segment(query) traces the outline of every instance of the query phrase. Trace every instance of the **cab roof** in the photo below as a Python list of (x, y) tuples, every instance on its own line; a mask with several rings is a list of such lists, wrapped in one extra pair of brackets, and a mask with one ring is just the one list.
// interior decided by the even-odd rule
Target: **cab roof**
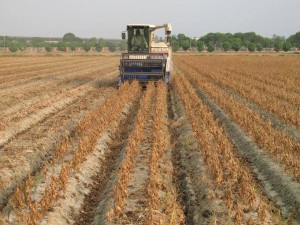
[(128, 24), (127, 27), (149, 27), (154, 28), (155, 26), (156, 25), (146, 24)]

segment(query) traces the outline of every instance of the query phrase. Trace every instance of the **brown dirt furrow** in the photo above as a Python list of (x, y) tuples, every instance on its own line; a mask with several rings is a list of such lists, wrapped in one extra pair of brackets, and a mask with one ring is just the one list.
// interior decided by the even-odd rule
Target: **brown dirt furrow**
[[(188, 65), (189, 69), (193, 68), (194, 72), (188, 71), (193, 73), (197, 70), (198, 76), (205, 77), (209, 80), (218, 82), (234, 90), (244, 97), (257, 104), (263, 109), (269, 113), (279, 118), (283, 121), (293, 126), (299, 130), (300, 124), (300, 110), (299, 112), (300, 101), (299, 94), (290, 90), (294, 87), (299, 87), (298, 82), (286, 78), (291, 76), (291, 74), (286, 74), (281, 71), (281, 75), (286, 81), (282, 84), (280, 88), (271, 87), (268, 81), (262, 84), (260, 89), (255, 88), (255, 81), (251, 80), (249, 82), (248, 78), (252, 76), (249, 74), (235, 74), (231, 72), (224, 72), (224, 66), (220, 68), (204, 67), (200, 64), (193, 62), (186, 62), (185, 65)], [(263, 79), (264, 75), (264, 70), (260, 70), (262, 71), (258, 71), (258, 75)], [(254, 66), (249, 67), (249, 69), (253, 70)], [(180, 62), (177, 64), (181, 64), (184, 62)]]
[(0, 154), (1, 161), (0, 165), (1, 182), (0, 186), (1, 190), (1, 206), (7, 197), (22, 180), (29, 174), (40, 170), (43, 165), (54, 157), (54, 151), (58, 143), (66, 136), (74, 134), (75, 127), (88, 111), (94, 108), (102, 103), (108, 95), (112, 93), (113, 89), (105, 88), (100, 89), (96, 89), (88, 95), (88, 101), (84, 98), (78, 100), (61, 111), (42, 120), (37, 124), (29, 129), (25, 132), (18, 135), (11, 141), (7, 143), (5, 147), (1, 149)]
[(94, 89), (94, 85), (95, 81), (92, 81), (71, 90), (60, 93), (56, 96), (53, 96), (50, 98), (45, 99), (36, 104), (32, 104), (30, 108), (23, 108), (23, 110), (19, 110), (15, 115), (14, 113), (11, 117), (7, 117), (1, 121), (0, 128), (0, 139), (0, 146), (5, 144), (6, 142), (17, 134), (24, 131), (33, 125), (37, 123), (47, 116), (56, 112), (64, 108), (71, 103), (77, 99), (83, 97), (90, 91)]
[[(134, 165), (131, 171), (130, 178), (127, 185), (127, 197), (124, 203), (123, 209), (119, 216), (120, 220), (116, 223), (122, 223), (145, 224), (147, 220), (147, 214), (149, 213), (149, 209), (148, 205), (149, 197), (147, 194), (147, 183), (149, 178), (150, 172), (150, 158), (153, 146), (153, 130), (154, 110), (156, 105), (157, 87), (155, 90), (151, 90), (151, 98), (149, 108), (146, 117), (144, 118), (146, 123), (144, 125), (142, 132), (144, 137), (138, 144), (138, 150), (136, 153), (134, 160)], [(148, 85), (147, 89), (154, 88)]]
[[(63, 58), (63, 57), (58, 58), (54, 57), (55, 58), (39, 57), (31, 57), (33, 58), (25, 59), (27, 58), (20, 59), (19, 57), (19, 61), (15, 59), (14, 60), (14, 61), (7, 64), (1, 65), (0, 72), (0, 74), (5, 74), (5, 72), (13, 71), (17, 71), (21, 69), (38, 65), (40, 66), (46, 64), (52, 63), (67, 62), (72, 60), (72, 58), (70, 57)], [(4, 58), (1, 58), (1, 62), (3, 59)]]
[[(122, 223), (123, 219), (123, 214), (122, 213), (124, 209), (128, 203), (128, 199), (130, 199), (129, 190), (134, 191), (135, 186), (129, 186), (130, 180), (135, 179), (133, 171), (136, 167), (137, 163), (136, 158), (140, 152), (140, 148), (144, 141), (147, 140), (149, 133), (145, 134), (144, 132), (147, 128), (147, 124), (151, 121), (147, 121), (151, 118), (151, 113), (148, 113), (154, 110), (150, 108), (151, 104), (154, 100), (153, 96), (155, 89), (154, 84), (150, 83), (147, 87), (147, 89), (144, 96), (141, 100), (140, 107), (136, 120), (136, 125), (134, 131), (130, 135), (128, 139), (128, 143), (125, 149), (126, 154), (118, 172), (116, 184), (114, 191), (113, 202), (108, 211), (106, 220), (108, 219), (109, 223), (118, 224)], [(146, 201), (141, 201), (141, 204), (146, 204)], [(144, 216), (141, 220), (145, 220)]]
[(247, 161), (251, 163), (253, 170), (257, 177), (262, 183), (265, 189), (265, 194), (277, 204), (282, 210), (283, 215), (288, 217), (287, 210), (291, 213), (296, 220), (300, 220), (299, 208), (300, 204), (300, 187), (299, 183), (293, 181), (291, 177), (284, 172), (284, 169), (271, 159), (270, 159), (269, 155), (265, 154), (263, 150), (259, 148), (253, 140), (247, 136), (241, 128), (218, 106), (211, 100), (207, 94), (198, 87), (196, 89), (199, 96), (211, 109), (215, 117), (223, 123), (225, 128), (240, 154), (245, 157)]
[(221, 212), (225, 211), (223, 206), (218, 201), (211, 197), (217, 195), (212, 181), (208, 175), (209, 171), (204, 162), (204, 156), (201, 154), (191, 126), (185, 114), (183, 105), (174, 87), (170, 87), (169, 100), (169, 117), (173, 121), (170, 125), (170, 129), (172, 132), (172, 141), (174, 146), (173, 153), (173, 157), (172, 161), (175, 168), (174, 171), (174, 181), (180, 194), (179, 199), (183, 208), (185, 216), (185, 224), (211, 224), (215, 217), (222, 217)]
[(0, 114), (0, 119), (4, 118), (0, 124), (4, 124), (12, 120), (16, 121), (17, 116), (19, 119), (21, 115), (25, 115), (29, 114), (35, 110), (43, 107), (47, 102), (49, 103), (54, 101), (58, 98), (73, 90), (80, 88), (81, 86), (85, 86), (89, 89), (95, 86), (105, 86), (106, 81), (107, 77), (111, 77), (110, 79), (117, 81), (117, 72), (114, 67), (110, 67), (99, 71), (99, 74), (95, 75), (94, 72), (86, 74), (74, 74), (74, 76), (66, 79), (60, 79), (55, 82), (44, 82), (45, 85), (40, 85), (34, 86), (25, 90), (20, 91), (16, 93), (12, 93), (1, 101), (0, 109), (4, 108)]
[(85, 225), (90, 224), (94, 221), (97, 221), (97, 223), (104, 224), (106, 219), (106, 215), (108, 208), (108, 202), (112, 199), (113, 191), (112, 185), (115, 181), (115, 174), (119, 167), (124, 157), (124, 149), (127, 143), (130, 134), (134, 128), (134, 123), (137, 115), (140, 102), (138, 97), (128, 112), (122, 116), (123, 118), (117, 128), (114, 134), (110, 136), (110, 141), (106, 147), (107, 149), (103, 158), (100, 162), (101, 168), (93, 178), (93, 183), (91, 189), (89, 193), (85, 195), (84, 201), (81, 207), (79, 214), (75, 214), (73, 218), (75, 222), (74, 225)]
[[(285, 102), (281, 100), (275, 101), (275, 94), (267, 95), (261, 91), (255, 91), (250, 84), (240, 87), (240, 82), (236, 80), (231, 80), (227, 78), (227, 82), (224, 81), (224, 77), (217, 78), (208, 73), (201, 70), (194, 65), (188, 65), (195, 71), (197, 71), (198, 75), (204, 78), (225, 91), (232, 96), (237, 100), (245, 104), (250, 108), (260, 113), (262, 118), (266, 120), (270, 120), (274, 127), (278, 128), (281, 130), (286, 131), (294, 138), (300, 139), (299, 129), (297, 130), (298, 123), (300, 123), (300, 119), (296, 119), (299, 117), (297, 113), (299, 114), (299, 104), (296, 103), (300, 100), (297, 93), (293, 94), (294, 98), (284, 95), (290, 102)], [(266, 107), (267, 105), (272, 106), (267, 108)], [(290, 121), (295, 121), (291, 123)], [(244, 92), (247, 90), (247, 93)]]
[(268, 207), (268, 201), (260, 193), (256, 192), (256, 184), (249, 169), (236, 153), (234, 146), (221, 125), (212, 113), (208, 107), (204, 105), (197, 95), (190, 82), (183, 76), (179, 76), (174, 79), (175, 86), (178, 91), (180, 98), (184, 103), (185, 111), (190, 121), (202, 154), (204, 155), (205, 164), (208, 168), (209, 174), (213, 179), (216, 191), (218, 190), (216, 195), (211, 197), (219, 201), (219, 204), (224, 206), (225, 212), (225, 217), (221, 214), (217, 214), (213, 221), (228, 223), (235, 222), (239, 224), (251, 223), (258, 224), (273, 224), (275, 219)]
[(147, 193), (149, 197), (148, 208), (149, 206), (149, 212), (147, 216), (147, 224), (151, 225), (154, 224), (182, 224), (185, 219), (182, 208), (178, 200), (178, 193), (174, 184), (174, 173), (172, 161), (172, 152), (170, 134), (168, 129), (169, 121), (168, 115), (167, 94), (168, 94), (167, 89), (164, 83), (161, 81), (157, 83), (157, 102), (155, 107), (153, 135), (153, 141), (150, 162), (150, 174), (147, 189)]
[(273, 127), (271, 122), (263, 120), (258, 113), (252, 110), (242, 103), (235, 99), (216, 85), (212, 84), (210, 80), (204, 79), (200, 75), (191, 71), (184, 74), (191, 80), (195, 87), (197, 86), (201, 88), (225, 111), (234, 120), (239, 124), (249, 137), (253, 138), (257, 145), (268, 154), (270, 158), (274, 159), (276, 162), (284, 167), (287, 174), (291, 175), (295, 181), (300, 181), (300, 156), (298, 153), (300, 149), (300, 142), (292, 138), (286, 133)]
[(71, 58), (71, 60), (68, 58), (64, 58), (60, 61), (47, 61), (44, 63), (31, 64), (29, 63), (25, 65), (27, 66), (21, 67), (12, 67), (3, 71), (0, 71), (0, 83), (4, 82), (4, 79), (9, 80), (10, 80), (17, 77), (22, 77), (19, 75), (23, 75), (30, 76), (31, 73), (32, 74), (40, 73), (44, 70), (46, 69), (53, 68), (53, 69), (57, 67), (62, 66), (66, 64), (82, 62), (84, 60), (76, 58)]
[[(13, 78), (11, 82), (6, 80), (2, 85), (0, 84), (1, 89), (0, 92), (1, 96), (4, 95), (8, 95), (14, 91), (18, 91), (29, 88), (37, 87), (39, 85), (45, 85), (44, 82), (56, 82), (61, 80), (70, 78), (78, 74), (82, 74), (86, 72), (100, 70), (101, 68), (105, 68), (112, 65), (116, 65), (116, 62), (101, 62), (93, 60), (95, 61), (89, 62), (83, 62), (79, 61), (79, 63), (74, 62), (75, 65), (72, 63), (66, 66), (55, 68), (57, 67), (49, 67), (42, 72), (38, 72), (30, 75), (22, 74), (16, 77), (21, 79)], [(23, 92), (26, 93), (28, 92)]]
[[(68, 223), (84, 225), (82, 224), (90, 224), (95, 215), (95, 210), (99, 201), (100, 201), (99, 197), (103, 190), (104, 184), (111, 169), (118, 153), (121, 148), (117, 149), (113, 147), (120, 139), (116, 140), (117, 137), (122, 138), (126, 137), (131, 118), (137, 110), (136, 106), (138, 98), (132, 102), (127, 102), (125, 107), (122, 112), (121, 116), (115, 121), (102, 133), (93, 150), (86, 158), (84, 162), (80, 166), (80, 170), (76, 173), (72, 174), (68, 180), (68, 184), (63, 194), (63, 198), (59, 199), (55, 204), (52, 212), (48, 213), (41, 223), (44, 224), (62, 225)], [(124, 135), (124, 137), (120, 137), (120, 135)]]
[[(43, 173), (47, 175), (39, 182), (38, 186), (34, 185), (29, 195), (27, 190), (32, 185), (26, 185), (22, 191), (23, 201), (22, 206), (18, 205), (12, 206), (17, 208), (16, 213), (9, 218), (13, 219), (16, 218), (26, 224), (40, 224), (40, 221), (47, 221), (49, 210), (52, 210), (56, 202), (59, 202), (62, 197), (64, 199), (69, 196), (71, 202), (73, 195), (62, 195), (68, 189), (70, 193), (74, 193), (74, 189), (70, 183), (78, 180), (78, 176), (83, 179), (78, 173), (83, 167), (83, 171), (87, 179), (80, 182), (79, 185), (85, 185), (89, 177), (92, 167), (86, 163), (82, 163), (87, 160), (94, 165), (98, 165), (97, 156), (101, 156), (102, 153), (95, 154), (94, 147), (101, 134), (112, 124), (116, 122), (122, 113), (122, 111), (127, 104), (137, 97), (136, 92), (138, 91), (137, 84), (131, 85), (129, 89), (127, 83), (120, 91), (116, 91), (107, 98), (103, 104), (97, 106), (86, 114), (75, 127), (75, 134), (69, 135), (66, 144), (70, 146), (71, 150), (66, 151), (65, 145), (58, 146), (56, 152), (60, 152), (56, 157), (52, 159), (51, 163)], [(19, 194), (16, 193), (13, 197), (18, 199)], [(79, 201), (84, 196), (77, 196)], [(30, 196), (30, 201), (26, 200), (28, 195)], [(112, 100), (116, 105), (111, 104)], [(112, 113), (113, 107), (115, 111)], [(70, 205), (65, 206), (70, 208)], [(43, 184), (45, 181), (47, 185)], [(128, 101), (122, 101), (126, 99)], [(104, 140), (106, 138), (104, 134)]]

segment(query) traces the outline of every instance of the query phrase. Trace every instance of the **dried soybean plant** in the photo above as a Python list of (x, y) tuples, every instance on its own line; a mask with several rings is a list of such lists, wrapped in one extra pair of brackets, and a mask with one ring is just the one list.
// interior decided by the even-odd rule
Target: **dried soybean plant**
[(245, 105), (236, 101), (234, 98), (213, 84), (206, 78), (196, 73), (188, 68), (186, 68), (186, 76), (188, 77), (200, 87), (204, 89), (213, 99), (227, 111), (234, 120), (242, 126), (245, 130), (258, 144), (261, 148), (271, 153), (270, 156), (282, 163), (288, 173), (289, 171), (296, 181), (300, 181), (300, 164), (298, 163), (300, 160), (300, 155), (297, 153), (300, 149), (300, 143), (292, 139), (285, 133), (273, 127), (270, 121), (266, 121), (261, 118), (258, 113), (252, 110)]
[(153, 83), (150, 83), (147, 88), (145, 95), (141, 98), (140, 103), (140, 108), (137, 115), (136, 120), (136, 125), (134, 131), (130, 134), (128, 139), (128, 143), (125, 150), (126, 156), (121, 165), (119, 170), (118, 175), (114, 196), (114, 204), (110, 208), (107, 215), (108, 220), (112, 221), (114, 217), (118, 217), (122, 211), (125, 199), (127, 196), (127, 185), (129, 181), (131, 172), (135, 162), (134, 161), (136, 155), (139, 149), (139, 145), (144, 138), (143, 132), (146, 122), (147, 114), (149, 113), (151, 101), (153, 94), (155, 88)]
[[(154, 121), (153, 138), (153, 147), (151, 152), (150, 163), (150, 176), (148, 185), (147, 192), (149, 196), (149, 203), (148, 224), (182, 224), (184, 218), (184, 214), (177, 201), (176, 191), (167, 180), (162, 178), (162, 173), (166, 173), (166, 171), (161, 171), (159, 164), (162, 163), (163, 157), (166, 152), (170, 147), (170, 143), (168, 143), (168, 138), (169, 136), (167, 124), (167, 91), (165, 86), (162, 81), (157, 84), (158, 91), (157, 96), (157, 101), (155, 111)], [(169, 171), (168, 176), (172, 177), (172, 171)], [(164, 195), (160, 197), (159, 193), (164, 193)]]
[[(192, 86), (186, 78), (182, 76), (180, 76), (175, 79), (175, 85), (176, 89), (179, 93), (180, 97), (183, 102), (189, 121), (190, 120), (201, 150), (205, 158), (205, 161), (215, 181), (216, 186), (220, 188), (224, 187), (224, 194), (223, 198), (228, 208), (228, 216), (232, 218), (235, 214), (236, 222), (243, 221), (240, 214), (244, 214), (240, 208), (253, 211), (257, 213), (259, 211), (266, 212), (266, 218), (270, 219), (270, 215), (266, 209), (266, 204), (262, 198), (255, 192), (255, 183), (247, 167), (240, 162), (234, 151), (233, 145), (227, 137), (223, 129), (213, 115), (208, 107), (203, 104), (197, 95)], [(258, 224), (266, 219), (258, 215), (255, 219), (257, 224)]]
[[(30, 182), (29, 179), (26, 186), (26, 190), (23, 194), (18, 188), (15, 194), (16, 203), (16, 207), (21, 210), (21, 216), (22, 224), (39, 224), (39, 222), (46, 213), (53, 207), (53, 203), (61, 197), (62, 193), (66, 188), (68, 181), (68, 179), (72, 171), (79, 169), (80, 165), (87, 155), (92, 151), (97, 140), (101, 134), (113, 121), (117, 120), (125, 106), (138, 98), (140, 91), (139, 85), (136, 81), (130, 85), (126, 83), (122, 86), (120, 90), (115, 92), (106, 99), (106, 101), (94, 110), (88, 113), (78, 126), (77, 130), (79, 141), (79, 145), (72, 159), (66, 163), (61, 165), (60, 173), (56, 176), (54, 175), (50, 176), (50, 181), (43, 194), (40, 200), (33, 202), (30, 197)], [(68, 149), (70, 138), (65, 138), (57, 146), (55, 155), (55, 159), (58, 159), (64, 155)], [(26, 195), (26, 202), (23, 200)], [(43, 172), (46, 174), (47, 170)], [(113, 101), (116, 104), (112, 104)]]

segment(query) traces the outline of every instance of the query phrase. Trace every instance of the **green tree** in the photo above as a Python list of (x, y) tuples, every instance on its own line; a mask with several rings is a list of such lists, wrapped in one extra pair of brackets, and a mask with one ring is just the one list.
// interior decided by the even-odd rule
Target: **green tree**
[(236, 52), (240, 50), (242, 43), (241, 39), (239, 38), (232, 38), (231, 41), (231, 47), (235, 52), (236, 50)]
[(247, 47), (249, 48), (247, 49), (251, 52), (254, 52), (256, 48), (256, 45), (254, 43), (250, 42)]
[(186, 39), (182, 41), (182, 46), (180, 46), (184, 49), (183, 50), (187, 51), (190, 47), (190, 41), (187, 39)]
[(209, 43), (207, 49), (208, 52), (213, 52), (215, 49), (214, 45), (211, 43)]
[(173, 34), (171, 38), (172, 42), (175, 41), (179, 42), (178, 41), (178, 40), (176, 36), (174, 35)]
[(272, 39), (268, 38), (264, 38), (264, 40), (262, 44), (263, 47), (268, 48), (272, 48), (273, 47), (273, 43)]
[(206, 35), (200, 38), (202, 42), (203, 41), (207, 46), (210, 43), (216, 44), (217, 47), (221, 47), (221, 43), (228, 41), (232, 38), (233, 38), (233, 35), (229, 33), (223, 33), (217, 32), (219, 33), (209, 33)]
[(45, 49), (47, 52), (51, 52), (53, 50), (53, 46), (50, 44), (46, 44)]
[(72, 33), (66, 33), (63, 37), (63, 41), (67, 43), (68, 42), (76, 42), (76, 36)]
[(184, 35), (186, 34), (179, 33), (177, 36), (177, 39), (180, 47), (182, 47), (182, 42), (188, 38)]
[(103, 51), (102, 50), (105, 45), (104, 39), (103, 38), (99, 38), (101, 39), (98, 39), (98, 41), (95, 45), (95, 48), (97, 52)]
[(247, 47), (247, 49), (249, 45), (251, 42), (247, 40), (243, 42), (242, 41), (242, 46)]
[(288, 51), (292, 48), (292, 44), (288, 41), (286, 41), (283, 45), (283, 49), (286, 53)]
[(76, 42), (71, 42), (68, 46), (71, 50), (73, 53), (75, 51), (77, 46)]
[(225, 41), (224, 43), (223, 41), (222, 47), (224, 50), (226, 52), (231, 49), (231, 45), (229, 41)]
[(8, 45), (9, 50), (12, 52), (17, 52), (18, 50), (18, 46), (17, 42), (13, 41), (14, 42), (10, 42)]
[(66, 51), (67, 46), (65, 42), (61, 41), (59, 41), (57, 45), (57, 49), (60, 51)]
[(191, 47), (196, 48), (197, 46), (197, 39), (193, 39), (195, 38), (191, 39)]
[(19, 50), (24, 51), (25, 50), (27, 46), (26, 47), (26, 43), (18, 41), (17, 43), (16, 41), (17, 46)]
[(261, 52), (263, 49), (263, 48), (262, 44), (258, 44), (256, 45), (257, 51)]
[(91, 46), (94, 47), (96, 46), (94, 45), (96, 45), (98, 41), (97, 38), (93, 37), (95, 38), (88, 39), (90, 40), (88, 41)]
[(121, 40), (118, 44), (119, 49), (120, 51), (124, 51), (127, 50), (127, 42), (125, 40)]
[(173, 40), (172, 38), (172, 50), (173, 52), (177, 52), (179, 50), (180, 46), (179, 47), (179, 42), (175, 39)]
[(285, 40), (285, 37), (283, 36), (281, 36), (274, 34), (272, 38), (273, 42), (276, 43), (281, 42), (282, 44)]
[(201, 52), (203, 51), (205, 47), (205, 43), (199, 39), (198, 38), (197, 45), (197, 49), (200, 53)]
[(33, 38), (31, 41), (31, 42), (32, 47), (41, 48), (39, 47), (44, 47), (46, 44), (42, 38)]
[(99, 43), (98, 42), (95, 46), (95, 50), (98, 52), (101, 52), (103, 48), (103, 46)]
[(275, 44), (274, 48), (276, 52), (278, 52), (282, 50), (283, 46), (283, 42), (281, 41), (277, 41)]
[(77, 38), (76, 36), (75, 41), (71, 42), (73, 44), (77, 47), (82, 47), (83, 45), (83, 40), (78, 37)]
[(288, 42), (292, 43), (293, 47), (299, 47), (300, 49), (300, 32), (298, 32), (295, 34), (290, 36), (287, 40)]
[(107, 43), (107, 48), (108, 46), (109, 51), (114, 52), (116, 51), (116, 44), (113, 42), (111, 41)]
[(92, 46), (90, 42), (86, 42), (83, 44), (83, 48), (86, 52), (90, 51), (90, 50)]

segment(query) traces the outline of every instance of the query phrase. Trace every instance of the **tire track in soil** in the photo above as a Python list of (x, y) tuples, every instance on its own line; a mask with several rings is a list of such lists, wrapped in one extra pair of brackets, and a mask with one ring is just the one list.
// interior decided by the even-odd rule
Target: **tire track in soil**
[(244, 158), (251, 164), (252, 170), (256, 175), (257, 179), (263, 184), (265, 193), (277, 206), (281, 208), (283, 215), (287, 216), (289, 212), (293, 214), (296, 220), (300, 221), (300, 184), (292, 180), (292, 178), (285, 173), (283, 168), (273, 161), (263, 150), (259, 148), (253, 140), (247, 136), (241, 128), (218, 106), (213, 102), (205, 92), (198, 87), (194, 87), (199, 97), (212, 111), (215, 117), (219, 119), (221, 123), (223, 123), (228, 136), (232, 139), (235, 146), (240, 155)]
[(102, 224), (106, 223), (104, 221), (105, 215), (100, 215), (96, 208), (101, 204), (107, 207), (106, 202), (106, 198), (111, 190), (110, 184), (114, 178), (114, 173), (118, 168), (124, 156), (124, 150), (126, 145), (128, 141), (128, 138), (135, 125), (134, 124), (139, 108), (140, 98), (138, 98), (134, 104), (125, 120), (122, 121), (118, 127), (117, 132), (113, 135), (112, 139), (113, 141), (108, 144), (109, 151), (105, 154), (104, 159), (101, 163), (103, 165), (101, 171), (97, 175), (92, 178), (94, 181), (89, 194), (85, 196), (84, 202), (79, 214), (74, 216), (75, 225), (85, 225), (92, 224), (95, 217), (103, 216)]

